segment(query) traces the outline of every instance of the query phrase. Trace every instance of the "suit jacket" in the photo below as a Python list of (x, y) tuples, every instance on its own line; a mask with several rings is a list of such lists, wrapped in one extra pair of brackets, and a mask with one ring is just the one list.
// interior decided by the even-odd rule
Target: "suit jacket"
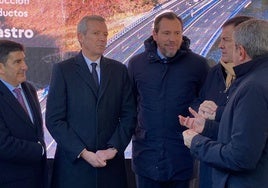
[(45, 147), (43, 136), (43, 131), (41, 113), (40, 107), (36, 92), (33, 86), (26, 82), (22, 83), (21, 85), (26, 97), (33, 116), (33, 122), (18, 101), (1, 80), (0, 83), (0, 158), (0, 187), (16, 187), (39, 188), (43, 188), (46, 175), (46, 155), (42, 155), (42, 146), (37, 142), (39, 142)]
[[(135, 122), (136, 110), (131, 86), (126, 67), (122, 64), (114, 60), (102, 57), (100, 63), (101, 74), (99, 91), (96, 87), (93, 78), (81, 52), (77, 56), (60, 63), (54, 65), (47, 102), (46, 119), (46, 126), (57, 143), (57, 147), (54, 162), (53, 187), (61, 188), (76, 187), (99, 187), (97, 188), (108, 187), (125, 188), (126, 184), (124, 160), (124, 151), (130, 140), (135, 127)], [(119, 151), (114, 159), (108, 161), (107, 167), (101, 168), (94, 168), (83, 159), (78, 157), (82, 150), (85, 148), (90, 151), (95, 152), (101, 149), (106, 149), (110, 146), (114, 146)]]

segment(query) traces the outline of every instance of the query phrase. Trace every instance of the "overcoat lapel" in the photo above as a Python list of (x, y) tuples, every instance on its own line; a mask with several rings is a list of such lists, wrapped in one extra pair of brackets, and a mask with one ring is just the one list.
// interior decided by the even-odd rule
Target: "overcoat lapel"
[(75, 63), (77, 67), (76, 71), (80, 76), (84, 82), (88, 85), (95, 95), (97, 98), (98, 96), (98, 88), (97, 88), (92, 75), (87, 65), (81, 52), (75, 57)]
[(37, 117), (41, 116), (38, 114), (39, 106), (39, 105), (35, 103), (40, 101), (36, 101), (32, 100), (36, 97), (30, 92), (30, 89), (25, 85), (27, 84), (22, 83), (21, 85), (25, 94), (25, 96), (27, 99), (29, 106), (30, 107), (33, 120), (33, 124), (32, 124), (35, 128), (37, 127), (33, 125), (42, 125), (42, 122), (39, 122), (43, 120), (41, 120)]
[(111, 69), (109, 61), (103, 57), (102, 57), (100, 62), (101, 78), (99, 94), (99, 98), (101, 98), (103, 94), (104, 94), (109, 82), (111, 79), (112, 74)]

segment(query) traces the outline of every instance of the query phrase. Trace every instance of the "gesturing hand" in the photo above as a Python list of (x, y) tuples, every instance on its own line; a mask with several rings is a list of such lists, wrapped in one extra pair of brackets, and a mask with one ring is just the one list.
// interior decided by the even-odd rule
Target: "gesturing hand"
[(218, 107), (215, 102), (207, 100), (206, 100), (200, 105), (198, 113), (202, 115), (205, 119), (215, 120), (216, 112), (216, 111)]
[(179, 115), (178, 118), (179, 116), (179, 120), (180, 124), (198, 133), (202, 133), (202, 132), (204, 128), (205, 122), (205, 118), (190, 107), (189, 106), (189, 111), (193, 116), (193, 118), (189, 117), (190, 116), (186, 117)]
[(187, 129), (189, 130), (185, 130), (182, 134), (183, 134), (184, 143), (189, 149), (191, 146), (191, 144), (193, 137), (197, 135), (199, 133), (195, 133), (197, 132), (190, 130), (192, 129)]

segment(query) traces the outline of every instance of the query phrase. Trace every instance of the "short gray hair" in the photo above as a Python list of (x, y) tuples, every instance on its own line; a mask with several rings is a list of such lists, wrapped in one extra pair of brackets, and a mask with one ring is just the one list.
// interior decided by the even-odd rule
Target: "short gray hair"
[(233, 34), (235, 43), (237, 45), (242, 45), (249, 56), (249, 57), (253, 59), (257, 57), (268, 53), (268, 21), (264, 20), (256, 19), (251, 19), (240, 24), (236, 27)]
[(91, 16), (86, 16), (82, 18), (79, 22), (77, 26), (77, 33), (87, 34), (86, 33), (88, 29), (87, 26), (88, 21), (96, 21), (105, 22), (106, 20), (102, 17), (98, 15), (89, 15)]

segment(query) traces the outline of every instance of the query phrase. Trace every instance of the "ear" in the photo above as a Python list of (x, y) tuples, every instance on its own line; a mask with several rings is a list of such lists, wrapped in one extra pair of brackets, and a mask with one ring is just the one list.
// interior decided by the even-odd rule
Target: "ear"
[(81, 46), (83, 39), (83, 37), (84, 35), (82, 33), (78, 33), (77, 35), (78, 41)]
[(157, 41), (157, 34), (155, 30), (154, 29), (152, 35), (154, 40)]
[(0, 63), (0, 74), (3, 74), (4, 72), (4, 64), (2, 63)]
[(239, 58), (240, 62), (245, 62), (248, 57), (247, 53), (245, 49), (242, 45), (239, 45)]

